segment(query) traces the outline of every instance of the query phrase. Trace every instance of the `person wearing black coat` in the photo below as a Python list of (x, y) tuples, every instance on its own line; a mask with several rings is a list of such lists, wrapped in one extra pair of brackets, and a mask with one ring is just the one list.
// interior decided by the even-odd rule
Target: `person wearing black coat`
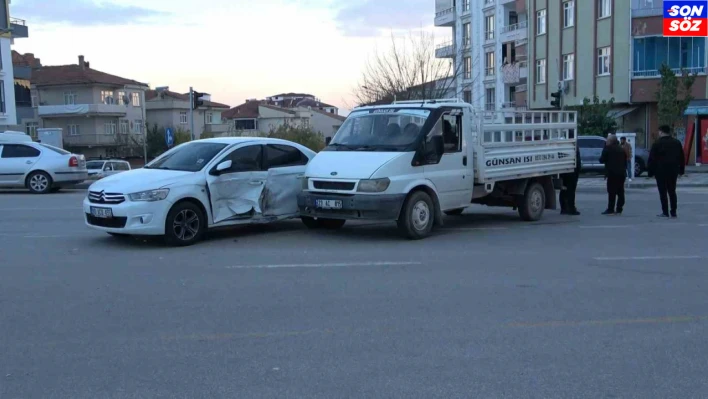
[(561, 175), (562, 182), (564, 187), (560, 193), (559, 200), (561, 207), (561, 215), (572, 215), (576, 216), (580, 214), (576, 207), (576, 193), (581, 167), (581, 162), (579, 149), (576, 145), (576, 166), (574, 172)]
[[(648, 164), (648, 173), (649, 177), (655, 177), (660, 197), (662, 213), (657, 216), (666, 218), (670, 217), (677, 218), (677, 199), (676, 188), (678, 176), (685, 174), (685, 154), (681, 142), (670, 135), (670, 127), (665, 125), (659, 128), (660, 133), (660, 137), (651, 147)], [(671, 207), (669, 212), (669, 202)]]
[(627, 154), (620, 145), (616, 135), (609, 135), (606, 144), (599, 161), (605, 166), (605, 173), (607, 182), (608, 202), (608, 206), (603, 215), (618, 215), (622, 214), (625, 203), (625, 193), (624, 188), (626, 177)]

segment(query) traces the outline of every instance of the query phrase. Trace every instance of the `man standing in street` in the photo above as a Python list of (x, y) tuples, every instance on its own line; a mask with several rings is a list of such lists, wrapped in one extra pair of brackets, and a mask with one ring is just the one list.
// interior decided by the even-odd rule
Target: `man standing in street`
[(628, 142), (627, 141), (626, 137), (621, 137), (620, 142), (621, 146), (625, 152), (627, 157), (626, 169), (627, 179), (632, 180), (631, 169), (632, 155), (632, 151), (630, 143)]
[[(677, 196), (676, 192), (677, 180), (679, 175), (683, 176), (685, 172), (685, 154), (680, 141), (672, 137), (669, 125), (664, 125), (659, 128), (660, 137), (652, 146), (649, 157), (648, 166), (648, 173), (649, 177), (655, 177), (660, 197), (662, 212), (658, 217), (669, 218), (667, 217), (677, 218)], [(669, 212), (669, 201), (670, 203), (670, 215)]]
[(608, 201), (608, 206), (603, 215), (618, 215), (622, 214), (625, 203), (625, 195), (624, 186), (626, 178), (626, 171), (627, 157), (625, 152), (620, 145), (616, 136), (611, 133), (608, 137), (607, 142), (600, 159), (600, 163), (604, 164), (607, 183)]
[(576, 144), (576, 165), (575, 169), (572, 173), (568, 173), (561, 176), (562, 181), (564, 186), (560, 193), (559, 201), (561, 205), (561, 215), (571, 215), (576, 216), (580, 215), (576, 207), (575, 198), (576, 200), (576, 193), (581, 167), (581, 162), (579, 148)]

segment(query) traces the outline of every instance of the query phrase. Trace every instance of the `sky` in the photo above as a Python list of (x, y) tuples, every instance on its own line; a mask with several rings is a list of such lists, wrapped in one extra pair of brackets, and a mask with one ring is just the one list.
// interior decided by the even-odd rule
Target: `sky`
[(76, 64), (82, 54), (94, 69), (146, 83), (152, 87), (167, 86), (173, 91), (187, 92), (192, 85), (196, 91), (211, 93), (212, 100), (235, 106), (250, 98), (260, 98), (284, 92), (303, 92), (315, 95), (325, 102), (345, 109), (354, 104), (351, 94), (369, 57), (377, 50), (385, 50), (391, 41), (391, 33), (405, 35), (414, 29), (432, 30), (435, 5), (434, 0), (178, 0), (13, 0), (10, 7), (11, 17), (27, 20), (29, 38), (16, 40), (12, 48), (21, 53), (34, 53), (44, 65)]

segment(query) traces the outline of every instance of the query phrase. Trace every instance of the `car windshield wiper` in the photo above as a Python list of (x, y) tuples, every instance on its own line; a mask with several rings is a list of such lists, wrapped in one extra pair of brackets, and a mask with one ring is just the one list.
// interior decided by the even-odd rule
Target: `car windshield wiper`
[(354, 147), (350, 145), (343, 144), (337, 143), (332, 143), (327, 146), (339, 149), (345, 149), (350, 150), (354, 149)]

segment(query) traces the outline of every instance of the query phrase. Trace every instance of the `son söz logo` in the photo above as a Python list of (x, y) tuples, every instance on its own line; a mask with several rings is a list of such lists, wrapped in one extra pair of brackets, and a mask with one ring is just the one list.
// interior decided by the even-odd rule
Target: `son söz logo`
[(664, 0), (663, 32), (663, 36), (690, 37), (708, 36), (708, 23), (707, 19), (708, 11), (708, 1), (704, 0), (696, 1), (698, 0)]

